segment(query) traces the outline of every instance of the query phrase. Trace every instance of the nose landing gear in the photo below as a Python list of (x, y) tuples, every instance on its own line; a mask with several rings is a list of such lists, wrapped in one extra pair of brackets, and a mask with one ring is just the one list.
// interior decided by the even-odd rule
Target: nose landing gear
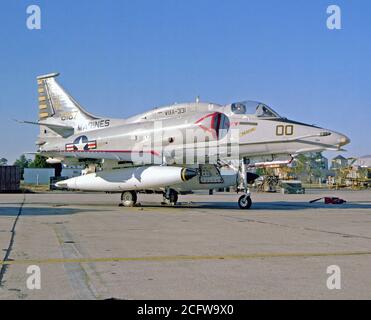
[(241, 161), (239, 169), (239, 182), (237, 186), (237, 190), (243, 190), (244, 194), (239, 198), (238, 203), (240, 209), (250, 209), (252, 205), (251, 194), (249, 188), (249, 184), (252, 184), (259, 177), (256, 173), (247, 172), (247, 167), (249, 163), (248, 159), (245, 158), (241, 160)]
[(239, 204), (240, 209), (250, 209), (252, 204), (252, 201), (250, 195), (246, 194), (240, 197), (238, 201), (238, 206)]

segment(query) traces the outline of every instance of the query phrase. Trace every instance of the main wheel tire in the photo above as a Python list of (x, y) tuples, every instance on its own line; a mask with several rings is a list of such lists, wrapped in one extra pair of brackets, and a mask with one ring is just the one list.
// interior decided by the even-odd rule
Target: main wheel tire
[(121, 194), (121, 204), (126, 207), (134, 207), (137, 201), (137, 193), (134, 191), (126, 191)]
[(178, 194), (177, 192), (173, 190), (170, 194), (169, 200), (171, 205), (176, 205), (178, 201)]
[(238, 206), (239, 204), (240, 209), (250, 209), (252, 204), (252, 201), (250, 196), (248, 196), (244, 195), (240, 197), (238, 201)]
[(178, 198), (178, 193), (174, 190), (170, 190), (168, 197), (167, 198), (165, 193), (164, 196), (164, 203), (168, 205), (172, 205), (173, 206), (177, 204)]

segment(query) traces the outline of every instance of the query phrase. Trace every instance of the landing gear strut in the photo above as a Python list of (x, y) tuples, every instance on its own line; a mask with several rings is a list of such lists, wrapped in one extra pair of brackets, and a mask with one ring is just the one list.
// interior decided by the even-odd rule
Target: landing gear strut
[(171, 189), (167, 189), (163, 196), (163, 203), (167, 205), (172, 205), (172, 206), (176, 205), (176, 204), (178, 200), (178, 194), (175, 190)]
[(121, 205), (127, 207), (134, 207), (137, 201), (137, 193), (134, 191), (126, 191), (121, 194)]
[(251, 194), (248, 185), (254, 182), (257, 177), (258, 179), (258, 175), (251, 173), (247, 172), (247, 167), (249, 163), (249, 159), (242, 159), (240, 164), (239, 173), (239, 179), (240, 183), (237, 187), (238, 190), (243, 190), (244, 194), (239, 198), (238, 203), (240, 209), (250, 209), (252, 205)]

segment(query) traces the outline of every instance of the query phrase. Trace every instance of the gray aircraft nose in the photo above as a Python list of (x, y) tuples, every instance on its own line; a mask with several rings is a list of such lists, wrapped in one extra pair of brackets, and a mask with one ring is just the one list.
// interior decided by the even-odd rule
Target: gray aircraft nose
[(351, 141), (347, 136), (341, 133), (335, 131), (327, 130), (329, 131), (324, 131), (319, 134), (324, 137), (324, 138), (323, 142), (336, 148), (336, 149), (340, 149), (341, 147), (350, 143)]
[(337, 145), (338, 143), (339, 147), (341, 147), (350, 143), (351, 141), (348, 137), (342, 134), (339, 134), (338, 132), (336, 139), (337, 137)]

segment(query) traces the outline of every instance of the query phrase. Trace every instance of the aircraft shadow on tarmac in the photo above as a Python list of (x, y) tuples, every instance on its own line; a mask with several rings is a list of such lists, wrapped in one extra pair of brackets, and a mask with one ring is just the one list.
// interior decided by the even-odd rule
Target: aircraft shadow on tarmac
[[(181, 208), (191, 209), (200, 209), (229, 210), (234, 209), (244, 211), (264, 210), (283, 211), (292, 211), (314, 209), (325, 209), (340, 210), (349, 209), (347, 210), (356, 209), (371, 209), (371, 203), (347, 203), (340, 205), (327, 205), (323, 203), (319, 203), (311, 204), (307, 202), (289, 202), (282, 201), (278, 202), (254, 202), (250, 210), (243, 210), (239, 209), (235, 202), (203, 202), (181, 203), (173, 207), (167, 206), (165, 208), (183, 209)], [(148, 208), (163, 208), (165, 207), (160, 205), (147, 203), (141, 203), (139, 207)]]
[[(83, 209), (72, 208), (52, 207), (23, 207), (21, 213), (22, 216), (49, 216), (56, 215), (54, 216), (66, 215), (70, 215), (78, 213), (98, 211), (101, 212), (106, 210)], [(18, 207), (0, 207), (0, 217), (5, 216), (14, 217), (18, 215), (20, 208)]]
[[(348, 203), (340, 205), (328, 205), (320, 203), (311, 204), (307, 202), (288, 202), (282, 201), (280, 202), (255, 202), (250, 210), (243, 210), (239, 209), (235, 202), (203, 202), (181, 203), (175, 206), (163, 206), (159, 204), (151, 203), (140, 203), (135, 209), (142, 208), (149, 209), (153, 208), (160, 209), (172, 209), (176, 210), (187, 209), (201, 209), (224, 210), (232, 210), (240, 212), (267, 211), (265, 210), (276, 211), (291, 211), (323, 209), (338, 211), (341, 210), (349, 210), (356, 209), (371, 210), (371, 203)], [(110, 205), (106, 205), (108, 210), (105, 210), (99, 206), (91, 205), (89, 209), (75, 208), (71, 207), (67, 208), (61, 206), (47, 207), (23, 207), (21, 212), (22, 216), (51, 216), (70, 215), (87, 212), (102, 212), (111, 211)], [(5, 216), (14, 217), (18, 215), (20, 207), (4, 206), (0, 208), (0, 217)], [(128, 209), (134, 209), (122, 207), (123, 213)], [(91, 207), (100, 207), (98, 210)]]
[(320, 203), (311, 204), (307, 202), (274, 202), (272, 203), (256, 203), (254, 208), (257, 209), (280, 210), (293, 210), (322, 209), (339, 210), (362, 209), (371, 209), (371, 204), (357, 203), (348, 203), (336, 205)]

